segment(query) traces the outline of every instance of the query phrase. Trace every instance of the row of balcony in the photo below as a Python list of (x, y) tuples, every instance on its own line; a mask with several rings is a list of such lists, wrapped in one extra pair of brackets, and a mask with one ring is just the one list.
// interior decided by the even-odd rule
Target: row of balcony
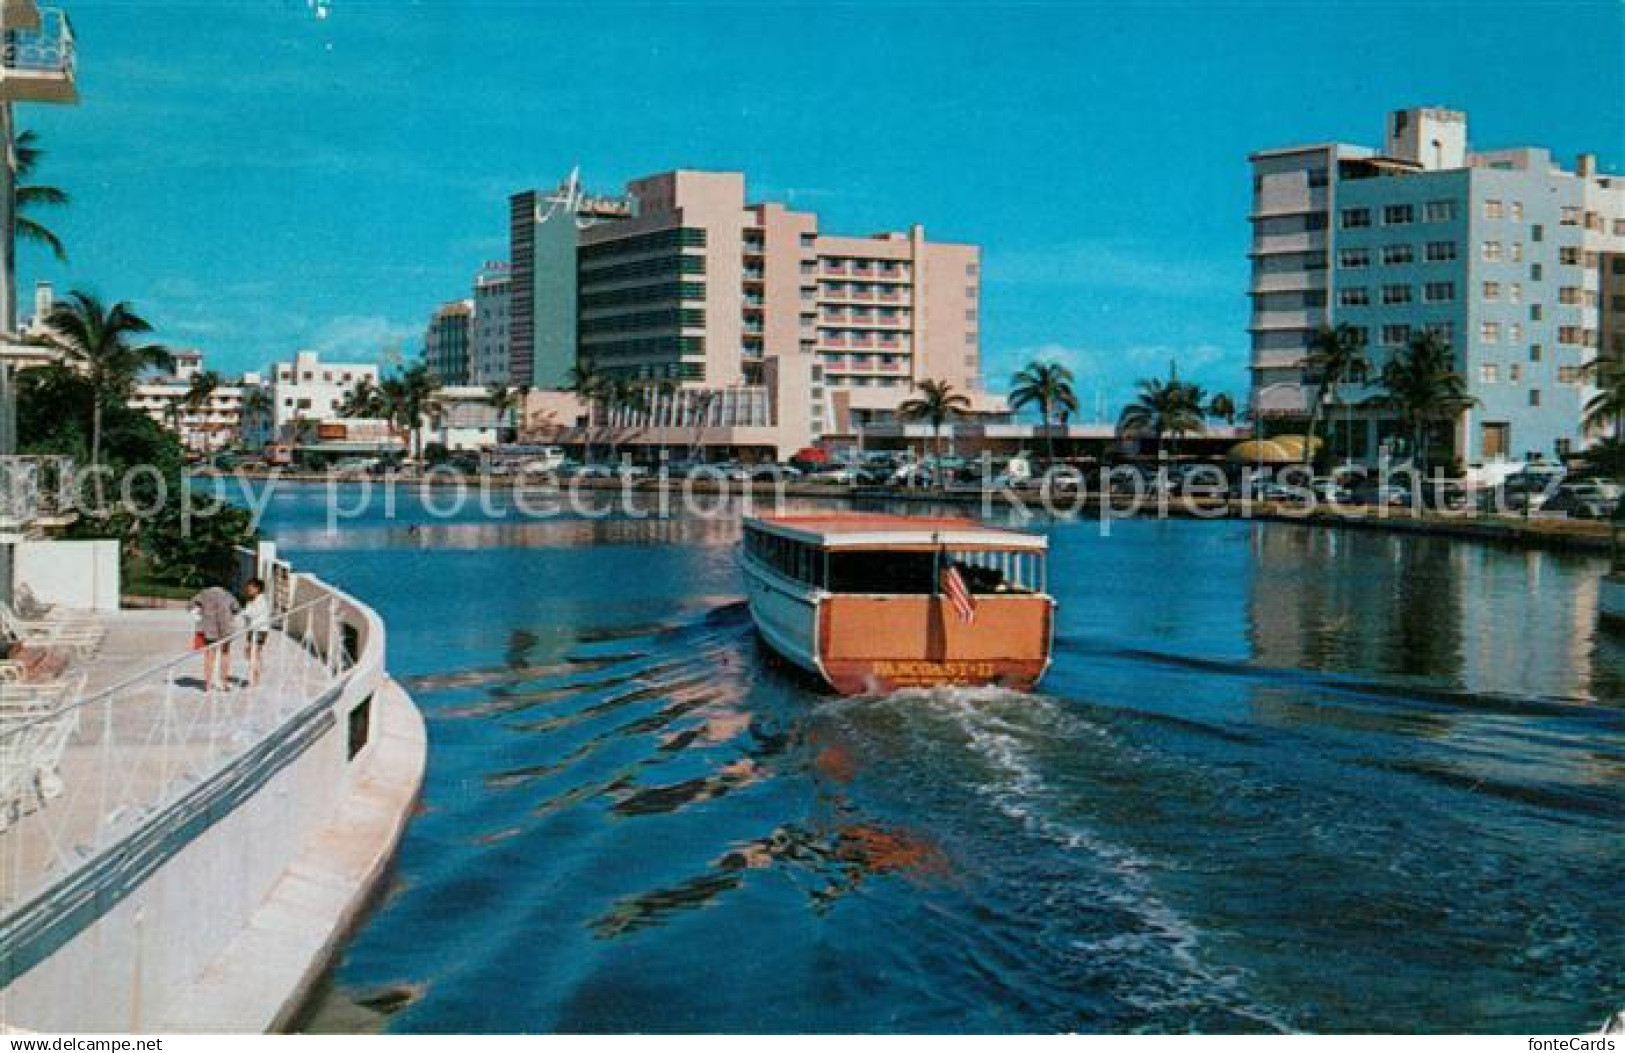
[(820, 288), (817, 293), (819, 300), (859, 303), (875, 303), (907, 305), (911, 302), (911, 298), (903, 290), (863, 291), (840, 289), (826, 286)]
[(870, 265), (835, 263), (825, 259), (819, 273), (824, 276), (861, 278), (867, 280), (906, 282), (911, 281), (911, 271), (905, 267), (898, 267), (888, 272)]
[(890, 329), (908, 329), (912, 323), (907, 316), (883, 317), (878, 315), (826, 310), (820, 317), (821, 324), (856, 326)]
[(818, 347), (826, 349), (841, 349), (852, 348), (900, 351), (905, 350), (906, 346), (902, 341), (895, 338), (889, 339), (877, 338), (873, 333), (849, 336), (827, 336), (819, 338)]

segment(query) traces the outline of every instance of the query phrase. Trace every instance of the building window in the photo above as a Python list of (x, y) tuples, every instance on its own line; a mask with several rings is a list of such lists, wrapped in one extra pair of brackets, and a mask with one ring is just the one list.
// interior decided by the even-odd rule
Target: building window
[(1455, 202), (1448, 200), (1428, 201), (1425, 206), (1425, 214), (1427, 222), (1445, 222), (1452, 221), (1455, 217)]
[(1511, 382), (1516, 383), (1520, 382), (1522, 378), (1522, 369), (1520, 363), (1512, 363), (1509, 367), (1509, 378)]
[(1543, 241), (1544, 237), (1544, 227), (1540, 224), (1533, 224), (1531, 227), (1531, 240), (1538, 243)]
[(1505, 218), (1505, 210), (1503, 202), (1499, 200), (1488, 199), (1483, 202), (1483, 211), (1485, 219), (1494, 219), (1496, 220)]
[(1318, 188), (1327, 186), (1329, 182), (1329, 170), (1325, 167), (1314, 167), (1306, 170), (1306, 177), (1308, 188)]
[(1394, 244), (1383, 247), (1383, 263), (1389, 265), (1402, 265), (1414, 262), (1414, 247), (1409, 244)]
[(1380, 334), (1382, 344), (1386, 346), (1404, 346), (1409, 342), (1411, 335), (1411, 326), (1404, 324), (1391, 324), (1382, 326)]
[(1559, 251), (1559, 263), (1563, 265), (1576, 266), (1580, 265), (1582, 261), (1581, 249), (1576, 246), (1560, 246)]
[(1455, 297), (1455, 287), (1453, 282), (1443, 281), (1427, 282), (1424, 287), (1424, 300), (1428, 302), (1446, 302), (1453, 301)]
[(1392, 204), (1384, 207), (1383, 215), (1384, 225), (1406, 225), (1414, 222), (1414, 206), (1407, 204)]
[(1530, 304), (1530, 312), (1529, 316), (1531, 321), (1539, 321), (1543, 319), (1543, 305), (1538, 303)]
[(1518, 282), (1511, 282), (1507, 288), (1507, 294), (1509, 302), (1514, 303), (1522, 303), (1522, 284)]
[(1344, 208), (1341, 214), (1341, 223), (1343, 229), (1365, 228), (1371, 226), (1371, 217), (1369, 208)]
[(1480, 334), (1481, 342), (1488, 344), (1498, 343), (1500, 335), (1500, 328), (1499, 323), (1486, 321), (1481, 324)]
[(1530, 280), (1538, 282), (1543, 280), (1543, 265), (1539, 263), (1532, 263), (1530, 267)]
[(1454, 327), (1451, 321), (1429, 323), (1424, 326), (1424, 331), (1447, 346), (1453, 345), (1454, 335)]
[(1558, 367), (1557, 378), (1559, 383), (1572, 385), (1580, 383), (1582, 374), (1579, 366), (1567, 365)]
[(1362, 268), (1369, 266), (1371, 258), (1369, 248), (1345, 248), (1340, 251), (1339, 258), (1340, 267), (1351, 269)]
[(1531, 388), (1528, 393), (1528, 404), (1532, 407), (1540, 407), (1542, 404), (1542, 393), (1540, 389), (1536, 388)]
[(1451, 261), (1457, 259), (1457, 247), (1454, 241), (1432, 241), (1426, 245), (1426, 259), (1431, 262), (1438, 262)]
[(1524, 218), (1523, 203), (1518, 201), (1514, 201), (1510, 203), (1509, 219), (1520, 223)]
[(1543, 355), (1543, 345), (1537, 343), (1530, 345), (1529, 356), (1531, 362), (1541, 362)]
[(1482, 245), (1482, 260), (1490, 262), (1497, 262), (1503, 259), (1503, 245), (1498, 241), (1485, 241)]
[(1583, 332), (1580, 326), (1560, 326), (1558, 330), (1558, 342), (1564, 345), (1577, 346), (1583, 342)]
[(1482, 298), (1487, 301), (1499, 300), (1501, 293), (1501, 288), (1498, 282), (1490, 281), (1482, 282)]
[(1523, 339), (1523, 328), (1521, 323), (1517, 322), (1512, 322), (1507, 324), (1507, 337), (1509, 343), (1521, 343)]
[(1382, 303), (1387, 304), (1404, 304), (1412, 302), (1412, 287), (1407, 284), (1392, 284), (1382, 286)]
[(1563, 206), (1560, 215), (1560, 225), (1567, 226), (1574, 226), (1580, 224), (1582, 215), (1582, 209), (1577, 206)]
[(1509, 257), (1510, 261), (1516, 263), (1522, 262), (1523, 258), (1523, 243), (1519, 241), (1510, 242), (1510, 247)]
[(1493, 363), (1483, 363), (1480, 368), (1480, 381), (1484, 384), (1493, 384), (1499, 381), (1499, 368), (1497, 364)]
[(1503, 422), (1485, 422), (1480, 425), (1480, 452), (1483, 460), (1496, 460), (1506, 457), (1510, 446), (1510, 424)]
[(1570, 287), (1561, 287), (1559, 291), (1559, 303), (1566, 305), (1579, 305), (1581, 302), (1581, 290), (1577, 287), (1568, 286)]

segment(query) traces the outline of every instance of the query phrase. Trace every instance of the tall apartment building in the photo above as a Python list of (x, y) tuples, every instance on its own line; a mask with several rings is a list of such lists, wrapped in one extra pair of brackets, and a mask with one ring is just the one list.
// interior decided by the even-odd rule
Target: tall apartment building
[(424, 352), (427, 366), (447, 385), (468, 385), (472, 371), (472, 333), (476, 303), (471, 298), (444, 303), (433, 313), (425, 333)]
[(598, 222), (621, 220), (632, 216), (633, 204), (626, 199), (584, 194), (574, 172), (555, 192), (525, 191), (510, 197), (510, 273), (509, 380), (516, 385), (548, 389), (563, 389), (576, 362), (577, 296), (577, 260), (580, 231)]
[(473, 293), (472, 350), (468, 383), (481, 387), (512, 384), (510, 325), (511, 277), (509, 265), (504, 262), (487, 262), (476, 278)]
[[(583, 196), (574, 177), (549, 197), (530, 191), (513, 197), (513, 360), (517, 371), (530, 361), (538, 387), (558, 386), (576, 355), (607, 374), (718, 392), (806, 375), (796, 386), (811, 402), (794, 410), (810, 422), (806, 442), (831, 429), (846, 433), (867, 414), (892, 412), (922, 378), (945, 380), (987, 405), (980, 391), (980, 259), (977, 247), (929, 242), (921, 228), (860, 238), (821, 234), (817, 216), (775, 203), (749, 203), (743, 173), (678, 170), (633, 180), (622, 197)], [(758, 406), (762, 398), (742, 395), (728, 404)], [(785, 397), (768, 392), (761, 396), (783, 408)], [(574, 269), (566, 246), (574, 239)]]
[(1625, 352), (1625, 342), (1602, 342), (1612, 302), (1603, 300), (1614, 254), (1625, 248), (1625, 179), (1599, 174), (1590, 154), (1565, 171), (1541, 148), (1469, 151), (1466, 114), (1445, 109), (1415, 108), (1392, 113), (1382, 151), (1335, 142), (1253, 153), (1252, 264), (1252, 407), (1273, 431), (1302, 430), (1317, 379), (1306, 373), (1305, 358), (1317, 329), (1346, 323), (1365, 339), (1372, 367), (1369, 377), (1329, 394), (1323, 412), (1333, 431), (1332, 451), (1370, 462), (1402, 432), (1391, 413), (1374, 402), (1381, 393), (1373, 382), (1385, 361), (1415, 333), (1430, 330), (1449, 341), (1474, 401), (1452, 428), (1454, 454), (1470, 469), (1499, 461), (1557, 457), (1584, 444), (1583, 407), (1593, 391), (1585, 365), (1599, 354)]

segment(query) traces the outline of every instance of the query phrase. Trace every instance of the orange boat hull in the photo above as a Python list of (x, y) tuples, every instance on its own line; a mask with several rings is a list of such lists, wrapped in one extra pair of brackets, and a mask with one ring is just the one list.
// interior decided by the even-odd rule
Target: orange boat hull
[(962, 621), (949, 603), (937, 596), (826, 596), (818, 609), (819, 664), (826, 679), (842, 694), (884, 693), (906, 688), (995, 685), (1023, 691), (1033, 688), (1048, 668), (1054, 603), (1042, 595), (1010, 595), (978, 596), (973, 619)]

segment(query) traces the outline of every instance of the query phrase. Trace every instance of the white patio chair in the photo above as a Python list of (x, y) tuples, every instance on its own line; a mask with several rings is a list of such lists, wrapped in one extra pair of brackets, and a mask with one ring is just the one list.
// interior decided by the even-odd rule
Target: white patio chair
[(86, 676), (82, 674), (75, 678), (46, 685), (29, 685), (33, 690), (19, 691), (16, 685), (5, 685), (0, 691), (0, 831), (20, 819), (30, 798), (38, 809), (62, 793), (63, 785), (59, 769), (65, 750), (79, 726), (79, 711), (69, 704), (81, 696)]
[(50, 647), (63, 647), (85, 656), (92, 655), (105, 637), (105, 628), (93, 622), (29, 621), (21, 618), (7, 605), (0, 602), (0, 632), (19, 642)]

